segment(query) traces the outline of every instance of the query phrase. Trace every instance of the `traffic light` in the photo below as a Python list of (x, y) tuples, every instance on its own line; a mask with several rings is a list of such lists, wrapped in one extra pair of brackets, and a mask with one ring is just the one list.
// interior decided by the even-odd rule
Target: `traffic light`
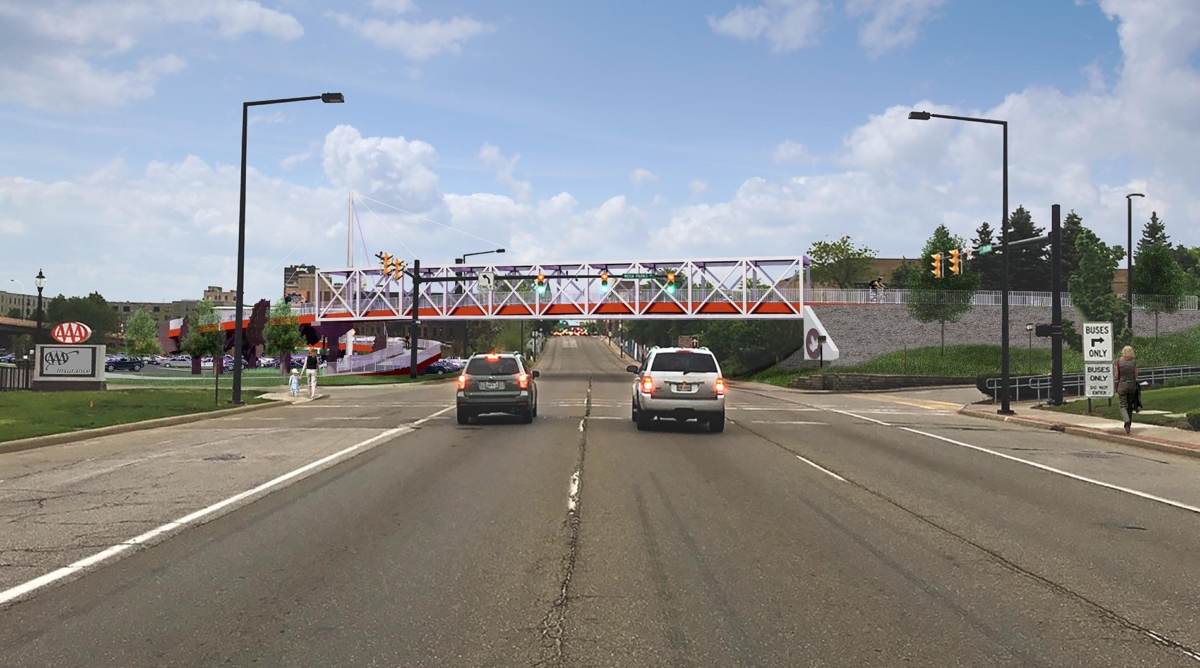
[(382, 273), (386, 274), (390, 271), (389, 269), (393, 255), (380, 252), (376, 257), (381, 261), (382, 269)]
[(676, 274), (673, 270), (666, 273), (666, 285), (665, 290), (670, 295), (674, 295), (676, 291)]
[(600, 289), (602, 293), (607, 292), (609, 288), (609, 274), (606, 269), (600, 272)]
[(544, 273), (539, 273), (535, 280), (535, 290), (539, 295), (544, 294), (546, 290), (546, 286), (545, 277)]
[(942, 253), (936, 253), (931, 255), (932, 263), (932, 274), (939, 279), (943, 277), (943, 257)]
[(392, 272), (394, 280), (399, 281), (402, 279), (404, 271), (405, 265), (403, 261), (395, 258), (392, 262)]
[(958, 249), (953, 249), (949, 251), (950, 261), (950, 272), (954, 275), (961, 275), (962, 271), (962, 266), (961, 251)]

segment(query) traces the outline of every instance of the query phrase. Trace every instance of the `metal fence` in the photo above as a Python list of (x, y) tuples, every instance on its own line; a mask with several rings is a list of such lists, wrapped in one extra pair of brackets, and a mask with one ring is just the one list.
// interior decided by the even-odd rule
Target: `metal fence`
[[(1040, 375), (1010, 376), (1010, 399), (1015, 400), (1048, 399), (1050, 395), (1051, 379), (1049, 373)], [(1172, 366), (1166, 367), (1138, 368), (1138, 382), (1149, 385), (1161, 385), (1170, 380), (1200, 376), (1200, 366)], [(1085, 392), (1085, 380), (1083, 372), (1063, 373), (1063, 384), (1064, 396), (1082, 396)], [(999, 401), (999, 393), (1001, 389), (1001, 377), (991, 377), (985, 380), (985, 386), (994, 401)]]
[(19, 361), (12, 365), (0, 365), (0, 391), (27, 390), (31, 388), (31, 382), (33, 375), (33, 361)]
[[(907, 304), (913, 300), (912, 290), (888, 289), (879, 294), (867, 289), (811, 288), (805, 291), (805, 304)], [(1179, 310), (1200, 310), (1200, 297), (1189, 295), (1178, 297), (1167, 297), (1152, 295), (1134, 295), (1134, 307), (1163, 306), (1175, 300)], [(1031, 291), (1009, 291), (1009, 302), (1011, 307), (1048, 307), (1052, 305), (1052, 293)], [(970, 305), (975, 306), (1001, 306), (1003, 291), (989, 291), (979, 290), (970, 297)], [(935, 299), (940, 303), (960, 303), (967, 300), (967, 293), (952, 291), (925, 292), (926, 299)], [(1070, 296), (1064, 292), (1061, 296), (1062, 307), (1069, 308), (1073, 306)]]

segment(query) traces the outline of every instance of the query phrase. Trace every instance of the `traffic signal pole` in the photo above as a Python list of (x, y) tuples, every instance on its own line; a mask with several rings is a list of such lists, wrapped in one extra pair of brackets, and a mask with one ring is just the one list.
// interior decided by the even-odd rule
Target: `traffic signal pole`
[(1051, 258), (1052, 315), (1051, 324), (1051, 338), (1052, 362), (1049, 404), (1055, 406), (1064, 405), (1062, 348), (1063, 342), (1061, 294), (1062, 284), (1061, 214), (1060, 205), (1054, 204), (1052, 208), (1052, 219), (1050, 236)]
[(415, 380), (418, 376), (418, 347), (419, 325), (419, 302), (421, 278), (420, 273), (420, 259), (414, 259), (411, 275), (412, 285), (410, 340), (410, 378)]

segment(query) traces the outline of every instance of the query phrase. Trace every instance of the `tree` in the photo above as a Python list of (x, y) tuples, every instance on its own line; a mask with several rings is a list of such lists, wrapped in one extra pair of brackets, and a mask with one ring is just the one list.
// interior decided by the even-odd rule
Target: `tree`
[(1062, 222), (1061, 233), (1061, 276), (1068, 277), (1077, 271), (1079, 266), (1079, 257), (1076, 248), (1076, 242), (1080, 233), (1084, 228), (1081, 216), (1072, 209)]
[(845, 289), (854, 287), (867, 281), (875, 257), (878, 252), (865, 246), (855, 248), (851, 238), (847, 234), (836, 241), (814, 241), (807, 254), (811, 262), (811, 270), (814, 283), (830, 285)]
[(1134, 255), (1134, 261), (1136, 264), (1143, 250), (1152, 245), (1169, 245), (1169, 237), (1165, 231), (1165, 224), (1162, 220), (1157, 218), (1157, 213), (1152, 211), (1151, 219), (1144, 226), (1141, 237), (1138, 242), (1136, 251)]
[[(1010, 250), (1009, 269), (1010, 289), (1016, 291), (1050, 291), (1050, 267), (1048, 242), (1040, 244), (1032, 244)], [(1010, 226), (1009, 243), (1044, 235), (1044, 229), (1036, 226), (1029, 211), (1020, 206), (1010, 216)], [(1003, 257), (998, 258), (1002, 272)]]
[(1200, 247), (1187, 247), (1180, 243), (1172, 251), (1177, 263), (1184, 272), (1184, 295), (1200, 295)]
[(289, 302), (284, 298), (280, 298), (272, 306), (269, 319), (263, 330), (265, 341), (265, 349), (269, 355), (280, 357), (280, 372), (286, 374), (290, 372), (290, 360), (292, 352), (302, 343), (302, 338), (298, 324), (298, 318), (294, 316)]
[[(934, 276), (931, 271), (919, 271), (910, 287), (908, 309), (911, 316), (922, 323), (939, 322), (941, 326), (942, 354), (945, 354), (945, 322), (955, 322), (972, 308), (974, 294), (979, 289), (980, 275), (964, 265), (963, 274), (955, 276), (949, 272), (949, 262), (947, 256), (944, 277), (940, 279)], [(945, 257), (950, 249), (963, 249), (965, 245), (961, 238), (951, 234), (945, 225), (939, 225), (924, 246), (922, 260), (929, 260), (931, 255), (941, 252)]]
[[(994, 251), (979, 255), (972, 262), (971, 270), (980, 275), (980, 289), (991, 290), (998, 290), (1002, 289), (1003, 275), (1002, 259)], [(976, 231), (976, 236), (972, 243), (974, 248), (978, 248), (989, 245), (995, 246), (999, 243), (994, 237), (994, 231), (985, 220)]]
[[(180, 349), (185, 354), (193, 358), (197, 358), (211, 355), (215, 357), (223, 353), (224, 335), (220, 328), (220, 316), (216, 312), (211, 301), (206, 299), (197, 303), (192, 313), (188, 315), (189, 330), (187, 336), (181, 343)], [(214, 372), (219, 365), (218, 361), (214, 361)]]
[(17, 359), (23, 359), (30, 351), (35, 349), (32, 334), (22, 334), (17, 336), (12, 337), (11, 342), (12, 348), (12, 352), (16, 354)]
[[(1158, 337), (1158, 322), (1160, 312), (1172, 313), (1178, 310), (1181, 296), (1185, 295), (1186, 283), (1185, 275), (1175, 258), (1174, 254), (1161, 229), (1151, 230), (1152, 222), (1147, 224), (1142, 240), (1138, 245), (1138, 254), (1136, 258), (1136, 270), (1133, 274), (1133, 291), (1140, 305), (1155, 314), (1155, 336)], [(1154, 238), (1163, 240), (1155, 242)]]
[(6, 317), (14, 319), (23, 319), (24, 315), (22, 311), (19, 307), (13, 307), (7, 312)]
[[(1068, 290), (1074, 305), (1086, 322), (1111, 322), (1113, 326), (1113, 342), (1117, 350), (1129, 344), (1131, 336), (1127, 325), (1128, 303), (1112, 291), (1112, 280), (1119, 262), (1126, 254), (1121, 246), (1107, 246), (1090, 229), (1082, 228), (1074, 245), (1079, 259), (1079, 268), (1067, 278)], [(1063, 319), (1064, 339), (1073, 350), (1082, 351), (1082, 337), (1071, 321)]]
[(917, 273), (921, 271), (920, 265), (916, 262), (903, 257), (901, 263), (892, 270), (889, 280), (887, 282), (890, 288), (897, 289), (906, 289), (910, 287)]
[(53, 325), (65, 322), (81, 322), (89, 326), (98, 340), (118, 332), (120, 320), (116, 312), (99, 293), (94, 292), (86, 297), (66, 297), (61, 294), (51, 299), (47, 307), (47, 322)]
[(143, 309), (139, 309), (127, 319), (124, 330), (128, 353), (136, 356), (161, 354), (162, 350), (158, 337), (157, 326), (149, 314)]

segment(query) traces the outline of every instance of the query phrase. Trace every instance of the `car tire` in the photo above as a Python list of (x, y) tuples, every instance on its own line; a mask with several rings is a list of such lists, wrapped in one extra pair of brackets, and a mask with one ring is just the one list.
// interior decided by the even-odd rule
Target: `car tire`
[(649, 430), (653, 419), (653, 417), (644, 411), (637, 411), (636, 422), (638, 431), (645, 431)]
[(457, 409), (457, 423), (460, 425), (469, 425), (471, 416), (469, 412), (461, 408)]
[(631, 402), (631, 421), (637, 422), (638, 416), (638, 411), (636, 405)]
[(141, 371), (143, 367), (141, 366), (143, 365), (134, 365), (132, 368), (135, 373), (137, 373)]
[(533, 416), (532, 409), (527, 408), (518, 413), (522, 423), (529, 424), (533, 422)]
[(536, 403), (535, 403), (532, 408), (532, 412), (531, 413), (533, 418), (537, 418), (538, 414), (538, 408)]
[(113, 372), (116, 368), (111, 365), (106, 365), (105, 368), (106, 372)]
[(712, 417), (708, 421), (709, 431), (712, 433), (723, 433), (725, 426), (725, 415), (723, 411), (717, 415)]

